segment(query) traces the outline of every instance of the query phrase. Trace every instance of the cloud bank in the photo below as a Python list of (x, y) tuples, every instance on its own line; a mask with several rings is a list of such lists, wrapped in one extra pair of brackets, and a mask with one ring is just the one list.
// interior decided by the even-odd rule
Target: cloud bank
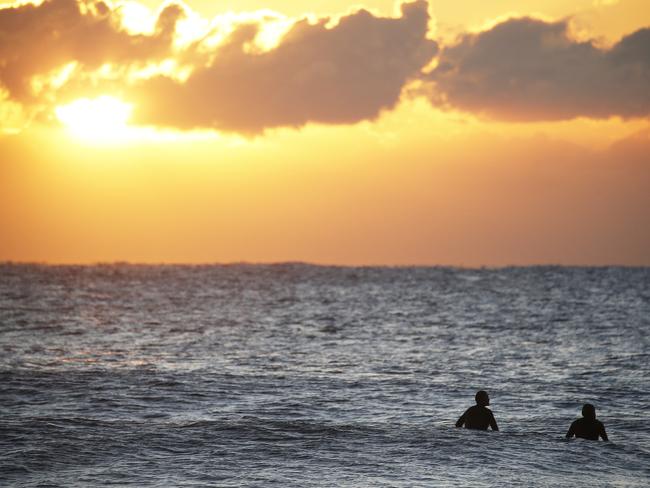
[(650, 113), (650, 29), (642, 29), (625, 37), (609, 49), (600, 49), (591, 42), (578, 42), (570, 37), (566, 21), (551, 23), (528, 18), (507, 20), (482, 33), (466, 35), (455, 45), (444, 48), (439, 55), (438, 66), (428, 77), (434, 84), (432, 103), (490, 116), (499, 119), (522, 121), (557, 120), (579, 117), (605, 118), (610, 116), (633, 117), (647, 117)]
[(406, 82), (416, 77), (437, 51), (437, 44), (427, 38), (428, 4), (422, 0), (402, 6), (402, 16), (398, 18), (380, 18), (362, 10), (343, 18), (333, 27), (326, 27), (328, 19), (322, 19), (315, 25), (303, 20), (293, 25), (276, 49), (258, 54), (247, 49), (257, 33), (257, 26), (245, 25), (236, 30), (214, 54), (213, 60), (208, 66), (197, 68), (184, 83), (160, 76), (146, 81), (135, 87), (136, 98), (139, 102), (135, 114), (140, 122), (184, 128), (206, 127), (254, 134), (272, 126), (301, 126), (309, 122), (333, 123), (351, 123), (377, 117), (381, 110), (394, 107)]
[[(186, 130), (196, 128), (254, 134), (276, 127), (299, 127), (309, 123), (346, 124), (372, 119), (396, 106), (411, 81), (419, 80), (423, 92), (435, 107), (450, 108), (502, 120), (521, 121), (560, 120), (573, 118), (648, 117), (650, 111), (650, 29), (644, 28), (626, 36), (608, 50), (591, 41), (575, 41), (566, 22), (547, 22), (529, 18), (509, 19), (483, 32), (463, 35), (455, 44), (440, 47), (428, 34), (429, 3), (425, 0), (402, 4), (399, 17), (379, 17), (363, 9), (336, 19), (294, 20), (274, 48), (260, 49), (256, 43), (268, 20), (261, 16), (231, 16), (229, 25), (215, 21), (205, 37), (197, 37), (192, 43), (178, 44), (178, 24), (186, 17), (186, 7), (169, 3), (159, 13), (152, 32), (134, 34), (123, 27), (120, 8), (98, 0), (48, 0), (38, 6), (30, 4), (0, 8), (0, 119), (3, 103), (10, 102), (40, 113), (52, 113), (55, 106), (80, 96), (117, 95), (134, 105), (133, 123)], [(437, 68), (427, 74), (422, 71), (434, 60)], [(150, 69), (171, 61), (171, 70)], [(73, 64), (73, 68), (61, 78), (61, 70)]]

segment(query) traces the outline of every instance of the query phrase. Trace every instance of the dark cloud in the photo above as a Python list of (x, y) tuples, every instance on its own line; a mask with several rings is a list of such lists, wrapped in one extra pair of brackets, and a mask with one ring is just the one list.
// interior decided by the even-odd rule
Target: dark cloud
[[(364, 10), (340, 18), (334, 26), (326, 18), (314, 23), (304, 20), (294, 23), (277, 47), (263, 52), (253, 46), (262, 24), (240, 24), (220, 46), (211, 47), (201, 39), (181, 50), (172, 46), (178, 20), (186, 14), (181, 6), (170, 4), (161, 11), (153, 34), (130, 34), (120, 27), (120, 9), (95, 0), (48, 0), (41, 4), (0, 8), (0, 90), (15, 102), (42, 114), (50, 114), (52, 106), (80, 96), (114, 94), (134, 103), (134, 122), (182, 129), (207, 128), (252, 134), (280, 126), (298, 127), (310, 122), (341, 124), (370, 120), (395, 106), (409, 80), (422, 79), (432, 103), (506, 120), (558, 120), (579, 117), (647, 117), (650, 113), (650, 29), (640, 29), (607, 49), (571, 38), (566, 22), (546, 22), (529, 18), (511, 19), (479, 34), (466, 34), (439, 54), (437, 43), (427, 37), (428, 1), (422, 0), (402, 5), (400, 18), (380, 18)], [(186, 80), (160, 75), (136, 81), (131, 70), (170, 57), (191, 74)], [(74, 61), (78, 64), (71, 79), (54, 93), (33, 91), (33, 80)], [(89, 74), (106, 63), (114, 64), (116, 71), (103, 79)], [(437, 68), (427, 75), (421, 71), (438, 54)]]
[(528, 18), (509, 20), (478, 34), (464, 35), (457, 44), (446, 48), (440, 53), (438, 66), (429, 77), (433, 82), (432, 102), (505, 120), (552, 120), (569, 119), (580, 116), (602, 118), (611, 116), (634, 117), (647, 117), (650, 113), (650, 29), (642, 29), (624, 38), (610, 49), (600, 49), (592, 42), (578, 42), (569, 35), (566, 22), (549, 23)]
[(267, 52), (252, 52), (248, 47), (258, 31), (255, 25), (240, 26), (216, 51), (210, 65), (196, 69), (184, 83), (161, 77), (152, 78), (137, 86), (132, 94), (137, 103), (134, 116), (141, 123), (170, 126), (184, 129), (202, 127), (256, 134), (267, 128), (282, 126), (300, 126), (310, 122), (333, 123), (351, 123), (376, 117), (382, 110), (392, 108), (398, 101), (403, 87), (409, 79), (419, 77), (421, 70), (437, 52), (437, 44), (427, 38), (428, 3), (424, 0), (402, 5), (402, 16), (398, 18), (381, 18), (363, 10), (342, 18), (334, 27), (326, 28), (327, 18), (313, 25), (304, 20), (296, 23), (283, 38), (279, 46)]
[(0, 9), (0, 86), (4, 86), (12, 99), (27, 103), (34, 100), (30, 87), (30, 82), (34, 76), (47, 73), (75, 60), (84, 69), (94, 69), (105, 63), (122, 63), (141, 62), (169, 55), (176, 21), (185, 13), (179, 6), (169, 5), (160, 14), (155, 33), (151, 35), (131, 35), (119, 27), (119, 10), (112, 10), (106, 3), (72, 0), (49, 0), (37, 6), (30, 4)]

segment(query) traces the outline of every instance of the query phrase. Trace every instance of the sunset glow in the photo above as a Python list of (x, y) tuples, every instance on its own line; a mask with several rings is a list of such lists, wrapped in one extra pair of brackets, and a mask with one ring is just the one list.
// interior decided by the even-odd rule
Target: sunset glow
[(446, 264), (474, 266), (520, 264), (650, 264), (650, 228), (646, 225), (650, 183), (650, 62), (650, 8), (645, 0), (595, 2), (591, 0), (407, 1), (378, 0), (313, 2), (306, 8), (297, 2), (245, 0), (234, 5), (204, 0), (162, 3), (157, 0), (99, 3), (83, 0), (49, 0), (36, 4), (20, 2), (0, 6), (0, 210), (0, 260), (63, 262), (127, 261), (156, 262), (304, 261), (340, 264)]

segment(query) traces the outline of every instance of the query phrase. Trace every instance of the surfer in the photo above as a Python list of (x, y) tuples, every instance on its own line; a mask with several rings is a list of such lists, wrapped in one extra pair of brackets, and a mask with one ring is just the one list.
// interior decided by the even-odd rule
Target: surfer
[(469, 429), (487, 430), (489, 426), (494, 432), (499, 430), (494, 416), (491, 410), (486, 407), (490, 404), (488, 393), (482, 390), (476, 393), (475, 397), (476, 405), (471, 407), (466, 410), (456, 423), (456, 427), (460, 427), (464, 426)]
[(599, 437), (605, 441), (609, 441), (603, 423), (596, 419), (596, 414), (594, 405), (588, 403), (583, 405), (582, 410), (582, 415), (583, 417), (576, 420), (572, 423), (565, 437), (569, 439), (573, 437), (594, 440), (598, 440)]

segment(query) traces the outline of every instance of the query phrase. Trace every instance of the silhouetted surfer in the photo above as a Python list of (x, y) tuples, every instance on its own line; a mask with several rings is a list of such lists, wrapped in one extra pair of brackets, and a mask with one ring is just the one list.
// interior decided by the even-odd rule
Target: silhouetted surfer
[(604, 424), (596, 419), (595, 407), (591, 404), (585, 404), (582, 408), (582, 413), (583, 417), (574, 421), (571, 425), (566, 435), (567, 438), (577, 437), (592, 440), (596, 440), (600, 437), (605, 441), (609, 441), (605, 429)]
[(466, 410), (456, 423), (456, 427), (460, 427), (464, 426), (469, 429), (487, 430), (489, 425), (494, 432), (499, 430), (493, 414), (491, 410), (486, 407), (490, 404), (488, 393), (482, 390), (475, 394), (476, 405), (471, 407)]

